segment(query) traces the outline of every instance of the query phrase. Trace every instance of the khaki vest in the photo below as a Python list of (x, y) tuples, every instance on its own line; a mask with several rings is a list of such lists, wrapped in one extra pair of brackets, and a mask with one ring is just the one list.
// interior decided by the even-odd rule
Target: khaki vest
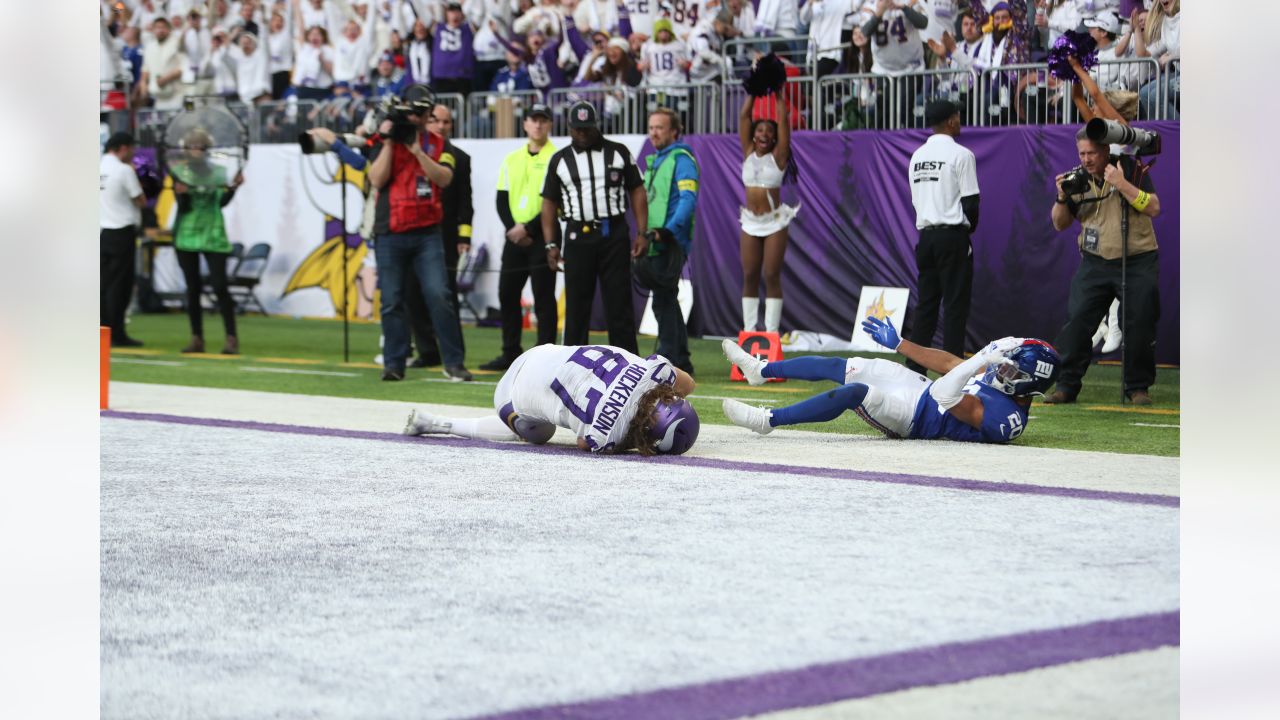
[[(1128, 207), (1128, 256), (1132, 256), (1156, 250), (1157, 244), (1151, 218), (1133, 209), (1119, 192), (1110, 183), (1104, 183), (1100, 191), (1092, 187), (1086, 193), (1070, 196), (1076, 204), (1086, 199), (1101, 198), (1097, 201), (1080, 205), (1076, 216), (1082, 226), (1078, 241), (1081, 250), (1108, 260), (1119, 259), (1122, 255), (1121, 219), (1123, 208)], [(1098, 245), (1095, 251), (1085, 250), (1086, 239), (1090, 230), (1096, 230), (1098, 234)]]

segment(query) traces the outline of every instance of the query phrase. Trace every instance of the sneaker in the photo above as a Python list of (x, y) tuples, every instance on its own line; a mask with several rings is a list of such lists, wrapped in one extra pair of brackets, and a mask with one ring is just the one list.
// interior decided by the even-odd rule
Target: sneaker
[(404, 371), (402, 370), (384, 369), (381, 378), (384, 381), (400, 381), (404, 379)]
[(725, 399), (722, 404), (723, 412), (733, 424), (752, 430), (761, 435), (767, 435), (774, 429), (769, 422), (772, 412), (767, 408), (751, 406), (736, 400)]
[(749, 385), (756, 386), (764, 384), (766, 380), (761, 373), (767, 362), (759, 359), (743, 350), (734, 340), (727, 338), (722, 341), (722, 350), (731, 363), (738, 366)]
[(1152, 399), (1148, 391), (1144, 390), (1137, 390), (1130, 392), (1127, 396), (1129, 401), (1132, 405), (1139, 406), (1148, 406), (1152, 404)]
[(1042, 402), (1046, 404), (1068, 404), (1076, 402), (1076, 395), (1067, 395), (1063, 390), (1057, 390), (1043, 397)]
[(514, 362), (514, 358), (510, 358), (505, 355), (500, 355), (492, 360), (479, 366), (479, 370), (490, 371), (506, 371)]
[(444, 376), (455, 382), (468, 382), (473, 380), (472, 374), (461, 364), (454, 365), (446, 365), (443, 371)]
[(451, 433), (451, 421), (419, 410), (415, 409), (410, 412), (403, 433), (409, 436), (418, 436), (428, 434)]
[(1114, 352), (1119, 349), (1122, 340), (1123, 334), (1119, 327), (1111, 326), (1108, 330), (1101, 352), (1105, 354)]
[(123, 348), (136, 347), (140, 347), (144, 345), (142, 341), (126, 336), (120, 338), (111, 340), (111, 347)]

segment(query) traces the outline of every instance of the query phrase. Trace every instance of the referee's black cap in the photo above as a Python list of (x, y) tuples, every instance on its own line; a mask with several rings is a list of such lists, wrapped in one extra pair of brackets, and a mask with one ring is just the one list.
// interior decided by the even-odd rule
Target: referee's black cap
[(948, 100), (935, 100), (929, 102), (925, 108), (925, 125), (928, 127), (934, 127), (943, 124), (952, 117), (960, 112), (959, 106)]
[(569, 127), (574, 129), (592, 127), (596, 127), (598, 123), (598, 114), (594, 105), (585, 101), (578, 101), (569, 108)]

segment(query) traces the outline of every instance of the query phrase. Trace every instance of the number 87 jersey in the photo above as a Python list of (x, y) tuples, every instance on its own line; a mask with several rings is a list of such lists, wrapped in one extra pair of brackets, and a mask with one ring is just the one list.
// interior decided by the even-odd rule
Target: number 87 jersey
[(657, 385), (673, 386), (676, 380), (676, 372), (667, 359), (656, 355), (646, 359), (618, 347), (542, 345), (527, 351), (512, 365), (495, 392), (495, 408), (502, 408), (509, 402), (516, 413), (525, 418), (543, 420), (573, 431), (594, 452), (620, 449), (642, 397)]

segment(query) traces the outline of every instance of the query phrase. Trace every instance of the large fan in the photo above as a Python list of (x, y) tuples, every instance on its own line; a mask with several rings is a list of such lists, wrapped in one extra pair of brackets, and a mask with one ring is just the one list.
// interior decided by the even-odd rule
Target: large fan
[(161, 160), (167, 170), (176, 180), (194, 188), (226, 187), (243, 168), (248, 156), (249, 135), (247, 129), (238, 117), (227, 108), (224, 100), (219, 97), (188, 97), (185, 102), (184, 110), (173, 117), (165, 128), (163, 142), (160, 148)]

